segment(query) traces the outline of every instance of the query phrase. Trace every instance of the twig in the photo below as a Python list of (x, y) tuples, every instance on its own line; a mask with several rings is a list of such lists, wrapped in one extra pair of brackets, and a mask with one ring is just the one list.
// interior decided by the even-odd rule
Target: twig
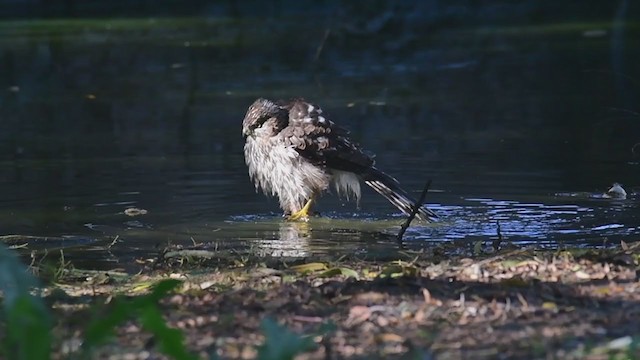
[(164, 259), (174, 258), (189, 257), (203, 259), (210, 259), (215, 257), (216, 253), (211, 251), (203, 250), (190, 250), (186, 249), (184, 250), (169, 251), (163, 254)]
[(419, 210), (422, 206), (425, 200), (426, 196), (431, 184), (431, 179), (429, 179), (424, 188), (419, 199), (415, 204), (411, 212), (405, 222), (402, 226), (397, 236), (397, 240), (400, 245), (402, 245), (402, 239), (404, 234), (417, 214)]
[(317, 62), (319, 59), (322, 52), (324, 48), (324, 46), (328, 38), (331, 33), (331, 28), (327, 28), (325, 31), (324, 35), (319, 45), (316, 50), (316, 52), (314, 58), (314, 62)]
[(112, 247), (118, 242), (119, 236), (120, 235), (116, 235), (112, 242), (107, 246), (107, 249), (111, 249), (111, 247)]
[(499, 220), (496, 220), (497, 228), (497, 239), (492, 242), (492, 246), (496, 252), (497, 251), (498, 251), (503, 241), (503, 237)]

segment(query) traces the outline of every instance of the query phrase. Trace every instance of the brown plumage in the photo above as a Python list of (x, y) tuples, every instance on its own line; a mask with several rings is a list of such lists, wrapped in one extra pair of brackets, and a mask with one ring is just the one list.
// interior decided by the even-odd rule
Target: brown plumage
[[(360, 179), (406, 214), (410, 213), (415, 203), (405, 191), (401, 188), (396, 180), (375, 167), (373, 158), (362, 150), (359, 145), (350, 140), (348, 131), (325, 117), (319, 107), (301, 99), (293, 100), (287, 103), (277, 103), (264, 99), (258, 99), (249, 108), (243, 122), (243, 134), (246, 138), (244, 153), (250, 176), (254, 182), (256, 187), (279, 198), (281, 207), (286, 214), (295, 215), (294, 218), (306, 218), (306, 211), (313, 197), (328, 188), (332, 183), (339, 194), (360, 199)], [(419, 219), (429, 221), (438, 216), (423, 205), (416, 214)]]

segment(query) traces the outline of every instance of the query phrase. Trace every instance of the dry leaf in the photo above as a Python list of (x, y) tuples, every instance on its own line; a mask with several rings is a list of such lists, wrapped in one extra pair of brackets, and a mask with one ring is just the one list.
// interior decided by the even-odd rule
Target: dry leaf
[(289, 268), (292, 270), (300, 273), (304, 273), (327, 270), (328, 266), (324, 263), (316, 262), (312, 262), (314, 263), (309, 263), (292, 266)]
[(370, 308), (366, 306), (361, 306), (353, 306), (350, 310), (348, 319), (346, 320), (347, 324), (352, 325), (356, 325), (368, 320), (372, 313)]
[(574, 273), (577, 278), (580, 279), (591, 279), (591, 276), (587, 273), (581, 270), (579, 270)]
[(628, 251), (629, 250), (629, 246), (628, 245), (625, 241), (621, 240), (620, 243), (621, 247), (624, 251)]
[(423, 287), (422, 292), (425, 304), (426, 302), (428, 305), (431, 301), (431, 295), (428, 289), (424, 288)]
[(405, 338), (399, 335), (392, 333), (384, 333), (377, 336), (376, 339), (381, 342), (404, 342)]

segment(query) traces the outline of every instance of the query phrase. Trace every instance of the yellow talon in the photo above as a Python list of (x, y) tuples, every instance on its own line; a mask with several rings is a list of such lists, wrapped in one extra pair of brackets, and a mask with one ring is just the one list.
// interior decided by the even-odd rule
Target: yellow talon
[(292, 214), (287, 217), (287, 220), (292, 221), (308, 221), (313, 200), (313, 198), (310, 198), (306, 203), (301, 210)]

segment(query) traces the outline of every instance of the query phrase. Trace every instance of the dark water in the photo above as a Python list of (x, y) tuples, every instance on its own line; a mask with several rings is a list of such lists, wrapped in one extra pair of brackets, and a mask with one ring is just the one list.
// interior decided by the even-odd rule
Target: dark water
[[(378, 166), (400, 180), (417, 197), (427, 179), (434, 180), (427, 202), (443, 218), (436, 224), (413, 226), (404, 239), (414, 249), (448, 242), (464, 247), (477, 241), (495, 239), (499, 222), (503, 237), (517, 244), (553, 248), (566, 245), (593, 246), (640, 239), (640, 102), (640, 25), (608, 14), (598, 21), (542, 21), (519, 25), (421, 23), (409, 18), (400, 26), (393, 20), (380, 28), (339, 18), (310, 30), (295, 17), (230, 19), (215, 17), (3, 21), (0, 26), (0, 235), (17, 234), (50, 240), (28, 241), (31, 249), (81, 248), (69, 257), (91, 263), (127, 263), (136, 257), (152, 255), (167, 244), (205, 243), (212, 248), (230, 248), (277, 256), (387, 252), (397, 248), (394, 237), (404, 217), (368, 188), (359, 206), (325, 195), (318, 208), (322, 216), (306, 224), (283, 223), (276, 202), (254, 192), (243, 163), (240, 124), (246, 108), (256, 97), (283, 98), (302, 96), (319, 103), (333, 120), (351, 129), (354, 137), (377, 157)], [(622, 201), (601, 197), (613, 182), (621, 182), (630, 196)], [(149, 211), (133, 218), (123, 212), (133, 207)], [(103, 247), (117, 237), (118, 241), (108, 252)]]

